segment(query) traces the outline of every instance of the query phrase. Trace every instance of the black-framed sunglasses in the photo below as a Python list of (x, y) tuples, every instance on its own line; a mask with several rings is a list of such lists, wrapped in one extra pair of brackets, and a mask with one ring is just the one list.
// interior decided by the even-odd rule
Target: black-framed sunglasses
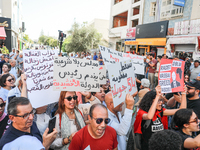
[(73, 100), (71, 99), (74, 98), (72, 99), (77, 100), (78, 96), (75, 95), (72, 97), (70, 96), (64, 98), (67, 99), (69, 101)]
[(13, 80), (14, 82), (14, 78), (10, 78), (12, 79), (9, 79), (6, 81), (11, 82)]
[(91, 117), (92, 118), (97, 121), (96, 122), (97, 124), (101, 124), (104, 120), (105, 124), (108, 124), (110, 122), (110, 118), (104, 118), (106, 119), (101, 118), (97, 118)]
[(5, 105), (5, 103), (1, 103), (3, 104), (0, 104), (0, 106), (2, 109)]
[(15, 115), (13, 116), (20, 117), (26, 119), (28, 119), (31, 114), (34, 115), (36, 113), (36, 109), (34, 107), (33, 110), (29, 113), (27, 113), (23, 115)]
[(198, 117), (197, 117), (193, 120), (195, 121), (189, 121), (189, 123), (197, 122), (195, 123), (198, 124)]

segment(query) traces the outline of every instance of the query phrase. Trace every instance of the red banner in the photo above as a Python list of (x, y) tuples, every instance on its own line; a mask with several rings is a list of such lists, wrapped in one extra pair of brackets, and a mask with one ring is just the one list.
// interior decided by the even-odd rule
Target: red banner
[(185, 62), (183, 61), (167, 59), (162, 59), (161, 62), (159, 70), (159, 74), (158, 78), (159, 82), (159, 86), (160, 84), (161, 86), (162, 93), (167, 93), (180, 92), (184, 90), (184, 70)]

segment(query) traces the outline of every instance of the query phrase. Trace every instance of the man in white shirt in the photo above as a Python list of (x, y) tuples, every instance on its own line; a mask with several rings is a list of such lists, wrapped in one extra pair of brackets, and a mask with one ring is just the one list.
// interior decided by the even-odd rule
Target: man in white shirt
[(11, 53), (10, 51), (10, 55), (9, 55), (11, 59), (15, 59), (14, 58), (16, 54), (15, 53), (15, 49), (13, 48)]
[(9, 62), (11, 66), (11, 70), (8, 72), (13, 75), (14, 75), (15, 79), (17, 79), (17, 75), (16, 62), (14, 59), (10, 59)]
[(196, 79), (199, 73), (200, 73), (200, 69), (199, 62), (200, 61), (196, 60), (194, 62), (194, 67), (191, 71), (190, 80)]
[(131, 123), (132, 115), (133, 111), (134, 101), (133, 96), (132, 96), (129, 94), (126, 95), (126, 101), (125, 99), (126, 106), (123, 118), (120, 112), (122, 111), (122, 107), (123, 103), (114, 108), (113, 100), (111, 91), (110, 92), (106, 94), (105, 100), (108, 110), (108, 117), (112, 120), (107, 124), (116, 130), (117, 134), (118, 146), (118, 150), (126, 150), (127, 143), (128, 139), (127, 134), (129, 130)]

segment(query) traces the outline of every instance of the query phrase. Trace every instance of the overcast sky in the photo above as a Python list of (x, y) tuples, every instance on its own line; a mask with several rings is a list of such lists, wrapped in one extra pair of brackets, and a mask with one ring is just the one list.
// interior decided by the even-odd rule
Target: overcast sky
[(66, 31), (70, 29), (72, 24), (73, 24), (74, 20), (79, 23), (85, 22), (89, 22), (96, 18), (109, 20), (110, 14), (110, 0), (22, 0), (22, 5), (23, 21), (25, 22), (25, 26), (26, 30), (25, 33), (26, 35), (27, 33), (32, 40), (38, 39), (39, 35), (40, 37), (41, 30), (43, 30), (45, 35), (53, 36), (58, 37), (58, 30)]

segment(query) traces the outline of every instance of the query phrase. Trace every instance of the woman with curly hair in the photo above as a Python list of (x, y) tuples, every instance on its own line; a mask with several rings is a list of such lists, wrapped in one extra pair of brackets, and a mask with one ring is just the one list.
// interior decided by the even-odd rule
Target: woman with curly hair
[(68, 148), (72, 139), (76, 132), (85, 126), (85, 123), (83, 119), (82, 115), (78, 109), (78, 104), (77, 100), (78, 96), (77, 97), (76, 92), (64, 91), (63, 90), (60, 94), (60, 96), (58, 104), (58, 109), (56, 113), (56, 123), (55, 128), (57, 129), (58, 133), (56, 138), (54, 142), (52, 143), (51, 148), (57, 150), (68, 150)]
[(194, 112), (193, 110), (189, 109), (181, 109), (176, 112), (173, 118), (172, 124), (172, 128), (176, 130), (179, 135), (181, 136), (182, 140), (182, 149), (180, 150), (188, 150), (190, 149), (195, 150), (199, 149), (200, 145), (200, 134), (197, 136), (195, 137), (191, 134), (194, 132), (200, 131), (199, 130), (199, 121), (197, 116)]
[[(163, 121), (163, 116), (167, 116), (174, 115), (175, 113), (178, 109), (166, 109), (162, 107), (161, 91), (161, 87), (159, 85), (156, 87), (156, 91), (151, 91), (147, 92), (141, 101), (134, 125), (134, 133), (137, 134), (142, 134), (141, 143), (140, 142), (141, 148), (141, 150), (148, 150), (148, 142), (152, 134), (156, 132), (164, 130), (164, 125), (162, 121)], [(181, 104), (179, 109), (185, 108), (186, 108), (186, 87), (186, 85), (184, 89), (185, 91), (183, 92), (182, 93), (182, 99)]]

